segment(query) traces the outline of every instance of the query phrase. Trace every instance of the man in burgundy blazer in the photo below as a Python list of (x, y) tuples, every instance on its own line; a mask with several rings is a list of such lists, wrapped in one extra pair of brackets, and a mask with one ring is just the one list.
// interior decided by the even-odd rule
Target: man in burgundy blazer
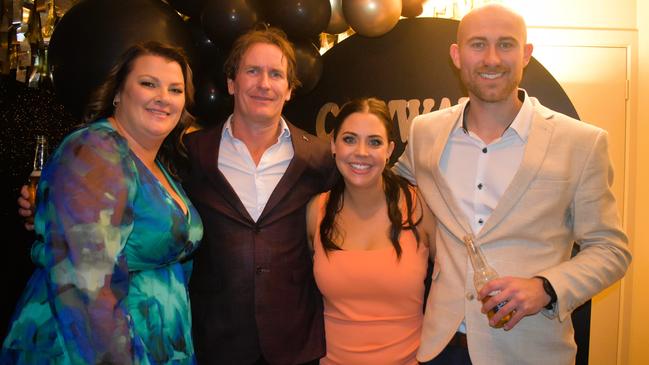
[[(337, 176), (328, 144), (286, 122), (281, 116), (282, 107), (290, 97), (292, 89), (298, 84), (293, 50), (281, 32), (272, 28), (247, 33), (236, 42), (225, 66), (229, 91), (234, 97), (234, 114), (223, 123), (188, 135), (185, 140), (192, 169), (184, 182), (186, 190), (201, 216), (205, 227), (202, 245), (195, 257), (190, 289), (193, 314), (193, 330), (198, 364), (275, 364), (281, 365), (315, 363), (325, 354), (322, 301), (313, 278), (311, 253), (306, 242), (305, 205), (314, 194), (328, 190)], [(289, 151), (284, 172), (276, 175), (276, 184), (257, 211), (249, 203), (263, 198), (258, 186), (262, 184), (262, 167), (284, 150)], [(252, 192), (237, 180), (241, 176), (254, 187)], [(252, 171), (240, 171), (247, 161)], [(269, 169), (276, 167), (272, 160)]]

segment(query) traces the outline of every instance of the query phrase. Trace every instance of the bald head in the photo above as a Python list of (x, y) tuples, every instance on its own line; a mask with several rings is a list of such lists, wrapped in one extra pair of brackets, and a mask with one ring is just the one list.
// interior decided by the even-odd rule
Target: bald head
[(527, 35), (525, 22), (521, 16), (508, 8), (497, 4), (490, 4), (475, 9), (468, 13), (460, 22), (457, 34), (457, 43), (450, 46), (450, 55), (455, 66), (459, 69), (461, 78), (469, 93), (470, 98), (488, 103), (507, 102), (515, 106), (520, 102), (517, 97), (517, 89), (522, 79), (523, 70), (530, 61), (533, 48), (531, 44), (527, 44)]
[(523, 17), (509, 8), (499, 4), (492, 3), (474, 9), (465, 15), (460, 22), (457, 33), (457, 43), (460, 44), (475, 35), (475, 33), (488, 28), (501, 30), (510, 32), (510, 35), (518, 39), (524, 45), (527, 41), (527, 28)]

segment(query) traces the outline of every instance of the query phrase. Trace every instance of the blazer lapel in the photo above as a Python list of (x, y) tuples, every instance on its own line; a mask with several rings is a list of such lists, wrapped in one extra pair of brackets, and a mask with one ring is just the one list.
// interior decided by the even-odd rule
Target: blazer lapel
[(228, 206), (218, 209), (223, 213), (245, 224), (250, 224), (254, 222), (231, 185), (220, 170), (218, 168), (218, 161), (222, 132), (224, 124), (218, 127), (213, 128), (202, 136), (198, 143), (199, 156), (201, 169), (204, 171), (204, 176), (210, 183), (214, 187), (214, 191), (218, 192), (224, 199)]
[(480, 232), (478, 236), (484, 236), (491, 230), (498, 225), (527, 191), (530, 184), (537, 174), (546, 155), (554, 128), (553, 124), (548, 120), (553, 115), (549, 114), (542, 114), (538, 109), (534, 115), (521, 165), (489, 218)]
[(468, 223), (466, 218), (458, 205), (450, 187), (439, 166), (441, 158), (450, 136), (467, 102), (456, 105), (456, 107), (448, 108), (448, 113), (443, 120), (432, 122), (443, 124), (439, 133), (440, 138), (436, 138), (432, 147), (432, 156), (430, 168), (436, 185), (441, 197), (443, 210), (435, 212), (439, 219), (447, 229), (459, 239), (462, 240), (465, 235), (472, 231)]
[(288, 126), (291, 134), (291, 140), (294, 151), (294, 155), (286, 171), (271, 194), (267, 203), (258, 220), (261, 222), (272, 210), (292, 189), (294, 185), (298, 182), (300, 177), (308, 164), (311, 154), (309, 146), (311, 139), (316, 137), (307, 135), (305, 132), (297, 128), (287, 121)]

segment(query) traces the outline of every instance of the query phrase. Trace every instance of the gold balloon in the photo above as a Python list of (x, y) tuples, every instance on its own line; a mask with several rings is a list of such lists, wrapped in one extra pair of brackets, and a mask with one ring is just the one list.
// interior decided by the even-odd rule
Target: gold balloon
[(412, 18), (416, 17), (423, 12), (423, 6), (424, 0), (402, 0), (402, 11), (401, 15), (405, 17)]
[(369, 37), (375, 37), (383, 35), (392, 29), (396, 24), (400, 17), (402, 9), (402, 0), (342, 0), (342, 5), (344, 17), (355, 32), (361, 35)]
[(327, 28), (325, 33), (334, 34), (338, 34), (346, 31), (349, 27), (344, 17), (342, 7), (342, 0), (329, 0), (331, 7), (331, 17)]

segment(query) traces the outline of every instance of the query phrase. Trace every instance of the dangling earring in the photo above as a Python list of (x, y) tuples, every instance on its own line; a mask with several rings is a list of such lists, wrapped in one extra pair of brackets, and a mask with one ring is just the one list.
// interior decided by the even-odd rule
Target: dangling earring
[(114, 99), (112, 103), (113, 106), (116, 107), (117, 107), (117, 106), (119, 102), (115, 99)]

